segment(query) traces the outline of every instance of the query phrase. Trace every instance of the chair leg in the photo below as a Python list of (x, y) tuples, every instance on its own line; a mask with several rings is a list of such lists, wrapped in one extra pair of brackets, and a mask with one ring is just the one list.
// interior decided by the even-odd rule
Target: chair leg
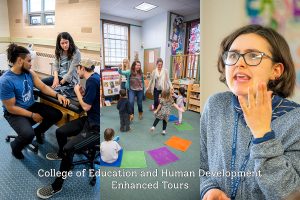
[(76, 165), (85, 164), (89, 164), (90, 168), (92, 171), (91, 176), (90, 185), (93, 186), (96, 184), (95, 167), (95, 164), (99, 164), (101, 163), (95, 160), (100, 156), (100, 153), (96, 150), (100, 149), (98, 148), (94, 149), (89, 149), (87, 153), (86, 152), (82, 152), (82, 153), (86, 158), (87, 159), (76, 161), (75, 160), (72, 164), (72, 168), (73, 167)]
[[(38, 147), (40, 147), (36, 144), (35, 144), (32, 143), (28, 145), (27, 148), (36, 154), (38, 153)], [(13, 135), (8, 135), (5, 140), (7, 141), (5, 142), (10, 142), (10, 139), (13, 138), (15, 139), (17, 136)]]

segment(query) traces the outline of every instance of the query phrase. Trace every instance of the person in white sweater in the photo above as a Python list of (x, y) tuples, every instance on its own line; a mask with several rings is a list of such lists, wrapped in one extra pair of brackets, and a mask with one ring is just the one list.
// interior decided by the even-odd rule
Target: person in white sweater
[(106, 128), (104, 132), (104, 137), (105, 141), (101, 142), (100, 147), (101, 158), (104, 162), (108, 163), (112, 163), (116, 161), (118, 159), (119, 151), (121, 150), (121, 146), (115, 141), (113, 140), (115, 133), (114, 129), (110, 128)]
[(151, 75), (151, 76), (148, 87), (147, 87), (146, 91), (150, 90), (151, 92), (154, 96), (154, 110), (156, 110), (159, 104), (159, 98), (163, 90), (167, 91), (168, 90), (172, 89), (172, 84), (170, 80), (168, 72), (166, 68), (163, 68), (163, 60), (160, 58), (158, 58), (156, 62), (156, 67), (153, 71)]

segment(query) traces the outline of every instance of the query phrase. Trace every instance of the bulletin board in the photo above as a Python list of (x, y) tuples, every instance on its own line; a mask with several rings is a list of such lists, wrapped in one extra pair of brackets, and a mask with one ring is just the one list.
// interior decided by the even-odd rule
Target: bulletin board
[(103, 88), (103, 92), (104, 96), (110, 96), (119, 95), (120, 87), (120, 74), (119, 74), (117, 69), (105, 69), (101, 71), (102, 83)]

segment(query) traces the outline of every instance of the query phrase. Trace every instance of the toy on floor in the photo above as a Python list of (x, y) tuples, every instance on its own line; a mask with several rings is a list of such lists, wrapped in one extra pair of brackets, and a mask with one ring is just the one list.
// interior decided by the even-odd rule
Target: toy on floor
[(118, 136), (117, 136), (112, 140), (118, 142), (120, 141), (120, 137)]

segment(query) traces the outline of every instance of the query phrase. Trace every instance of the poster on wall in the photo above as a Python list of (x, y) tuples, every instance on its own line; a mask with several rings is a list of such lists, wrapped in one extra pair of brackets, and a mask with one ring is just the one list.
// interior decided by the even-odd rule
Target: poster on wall
[(172, 43), (172, 48), (171, 52), (173, 56), (174, 55), (184, 54), (184, 49), (185, 31), (185, 24), (182, 16), (176, 15), (178, 14), (171, 13), (170, 16), (170, 27), (169, 31), (170, 35), (170, 38), (169, 38)]
[(188, 50), (189, 54), (195, 54), (200, 53), (200, 23), (198, 22), (194, 22), (190, 24), (192, 25), (191, 26), (189, 40), (189, 45)]
[(103, 92), (104, 96), (108, 96), (119, 95), (120, 87), (120, 74), (119, 74), (117, 69), (106, 69), (101, 71), (103, 88)]

